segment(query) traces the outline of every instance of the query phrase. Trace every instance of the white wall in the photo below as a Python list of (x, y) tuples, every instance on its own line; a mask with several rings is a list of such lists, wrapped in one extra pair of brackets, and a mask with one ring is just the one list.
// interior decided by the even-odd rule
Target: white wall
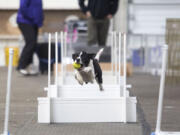
[[(79, 9), (78, 2), (78, 0), (43, 0), (43, 3), (44, 9)], [(0, 9), (18, 9), (19, 5), (19, 1), (21, 0), (0, 0)]]
[(139, 48), (143, 46), (144, 47), (151, 47), (159, 45), (165, 44), (166, 21), (167, 18), (180, 18), (180, 0), (131, 0), (129, 4), (128, 12), (128, 31), (130, 32), (128, 46), (129, 44), (129, 48)]
[(131, 0), (134, 2), (132, 3), (141, 4), (143, 3), (148, 4), (169, 4), (176, 3), (180, 3), (180, 1), (178, 0)]
[(165, 34), (165, 29), (166, 19), (169, 18), (180, 18), (180, 0), (132, 0), (132, 3), (129, 4), (129, 30), (134, 34), (157, 34), (162, 35), (160, 34)]
[(78, 0), (44, 0), (44, 8), (47, 9), (79, 9)]

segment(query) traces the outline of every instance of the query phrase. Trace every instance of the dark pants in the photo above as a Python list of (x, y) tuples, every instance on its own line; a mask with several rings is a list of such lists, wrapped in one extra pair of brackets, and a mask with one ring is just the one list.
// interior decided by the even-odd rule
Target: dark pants
[(106, 44), (106, 40), (108, 35), (108, 31), (110, 22), (109, 19), (105, 18), (107, 19), (95, 19), (91, 17), (89, 18), (88, 19), (88, 45), (90, 45), (98, 43), (99, 46), (104, 46)]
[(27, 24), (21, 24), (23, 23), (19, 24), (18, 23), (19, 29), (20, 29), (25, 41), (25, 45), (22, 51), (19, 62), (18, 67), (18, 69), (25, 69), (28, 65), (32, 63), (33, 59), (33, 54), (35, 51), (36, 46), (37, 44), (38, 28), (38, 27)]

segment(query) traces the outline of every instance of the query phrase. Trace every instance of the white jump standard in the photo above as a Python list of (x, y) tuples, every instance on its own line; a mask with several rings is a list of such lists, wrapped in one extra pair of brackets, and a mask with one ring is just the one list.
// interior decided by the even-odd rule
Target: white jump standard
[(161, 78), (160, 82), (159, 95), (158, 105), (157, 116), (156, 128), (155, 132), (151, 133), (151, 135), (180, 135), (180, 132), (165, 131), (161, 131), (161, 128), (162, 114), (163, 105), (164, 93), (165, 78), (166, 70), (167, 58), (168, 52), (167, 54), (168, 48), (167, 44), (166, 46), (165, 44), (162, 48), (163, 57), (162, 58), (162, 63)]
[(13, 57), (14, 51), (11, 47), (9, 50), (9, 61), (8, 72), (7, 87), (6, 99), (5, 114), (4, 125), (4, 129), (3, 134), (0, 135), (10, 135), (9, 130), (8, 132), (9, 117), (10, 105), (11, 91), (11, 85), (12, 73), (12, 69)]
[[(55, 76), (55, 84), (53, 85), (51, 84), (50, 69), (49, 70), (48, 88), (44, 88), (47, 92), (47, 97), (38, 97), (38, 123), (59, 123), (82, 122), (136, 122), (136, 97), (130, 97), (127, 89), (132, 86), (126, 84), (126, 74), (120, 75), (121, 59), (123, 59), (123, 72), (126, 73), (126, 38), (126, 34), (119, 33), (117, 34), (112, 33), (112, 44), (113, 54), (111, 54), (112, 58), (112, 68), (110, 72), (106, 73), (103, 72), (103, 84), (104, 90), (103, 92), (99, 91), (99, 88), (97, 84), (87, 84), (82, 86), (78, 84), (74, 77), (74, 72), (66, 72), (66, 63), (65, 59), (66, 55), (67, 47), (65, 40), (66, 33), (61, 32), (60, 38), (61, 44), (61, 73), (56, 72)], [(49, 34), (49, 49), (51, 48), (51, 34)], [(55, 36), (56, 40), (56, 47), (58, 40), (58, 36)], [(49, 50), (49, 64), (50, 62), (50, 53), (51, 51)], [(54, 51), (56, 52), (56, 60), (58, 55), (57, 56), (58, 51)], [(123, 43), (121, 46), (121, 39), (123, 39)], [(57, 72), (57, 59), (56, 61), (56, 70)], [(113, 62), (116, 63), (115, 68)], [(114, 73), (114, 68), (115, 70), (116, 75)]]

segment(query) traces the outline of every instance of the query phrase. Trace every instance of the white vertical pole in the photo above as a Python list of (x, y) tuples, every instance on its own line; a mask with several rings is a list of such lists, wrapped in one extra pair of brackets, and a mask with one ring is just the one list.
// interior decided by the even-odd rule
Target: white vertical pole
[(11, 90), (11, 83), (12, 73), (12, 69), (13, 55), (14, 51), (11, 47), (9, 50), (9, 59), (8, 74), (7, 86), (6, 101), (5, 115), (4, 126), (4, 131), (3, 135), (8, 135), (8, 128), (9, 116), (10, 104)]
[(67, 54), (67, 32), (64, 32), (64, 50), (65, 48), (64, 52), (65, 54), (64, 55), (66, 58)]
[(63, 78), (64, 80), (63, 76), (64, 78), (64, 72), (63, 69), (64, 71), (63, 66), (63, 61), (64, 51), (63, 53), (64, 49), (64, 39), (63, 41), (64, 35), (62, 31), (61, 33), (61, 73), (62, 79), (60, 80), (62, 80), (61, 84), (63, 85), (64, 81)]
[[(64, 32), (64, 55), (66, 59), (67, 56), (67, 32)], [(64, 63), (64, 75), (66, 75), (67, 65), (66, 60)]]
[(55, 77), (55, 84), (57, 87), (58, 83), (58, 34), (59, 33), (55, 32), (55, 61), (56, 65), (55, 63), (56, 69), (55, 67), (56, 72)]
[(50, 124), (50, 116), (51, 112), (50, 107), (51, 109), (50, 105), (51, 107), (51, 35), (49, 32), (48, 39), (48, 95), (47, 93), (48, 97), (49, 101), (48, 99), (49, 103), (48, 101), (49, 113), (49, 119), (48, 117), (49, 121)]
[(51, 87), (50, 89), (51, 85), (50, 87), (51, 83), (51, 35), (49, 32), (48, 43), (48, 97), (50, 97), (50, 91)]
[(114, 32), (114, 41), (115, 47), (114, 48), (115, 62), (115, 71), (116, 81), (116, 85), (118, 83), (117, 76), (118, 76), (117, 71), (117, 34), (118, 33)]
[(127, 122), (127, 118), (126, 113), (127, 115), (127, 111), (126, 108), (127, 110), (126, 104), (127, 106), (126, 101), (126, 34), (125, 33), (123, 34), (124, 38), (124, 42), (123, 40), (124, 48), (124, 57), (123, 55), (124, 59), (124, 61), (123, 70), (124, 68), (123, 73), (124, 77), (123, 79), (124, 81), (123, 88), (124, 92), (123, 90), (124, 100), (124, 122), (126, 123)]
[(113, 75), (114, 73), (114, 32), (112, 30), (111, 37), (111, 69)]
[(121, 88), (121, 79), (120, 81), (121, 77), (121, 32), (119, 32), (119, 54), (118, 52), (119, 56), (119, 84)]
[(165, 78), (166, 68), (167, 58), (167, 54), (168, 46), (166, 45), (164, 45), (162, 49), (162, 55), (163, 53), (162, 58), (162, 63), (161, 78), (160, 82), (159, 95), (158, 105), (157, 116), (156, 131), (156, 133), (159, 133), (161, 129), (161, 125), (162, 113), (163, 106), (164, 90)]

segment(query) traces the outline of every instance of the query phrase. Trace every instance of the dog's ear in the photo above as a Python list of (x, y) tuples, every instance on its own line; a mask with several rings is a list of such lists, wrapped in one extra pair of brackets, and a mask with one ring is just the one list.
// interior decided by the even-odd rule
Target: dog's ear
[(88, 56), (90, 59), (94, 59), (94, 58), (96, 54), (92, 53), (88, 54)]
[(74, 54), (72, 54), (72, 59), (75, 60), (78, 56), (80, 54), (76, 53)]

